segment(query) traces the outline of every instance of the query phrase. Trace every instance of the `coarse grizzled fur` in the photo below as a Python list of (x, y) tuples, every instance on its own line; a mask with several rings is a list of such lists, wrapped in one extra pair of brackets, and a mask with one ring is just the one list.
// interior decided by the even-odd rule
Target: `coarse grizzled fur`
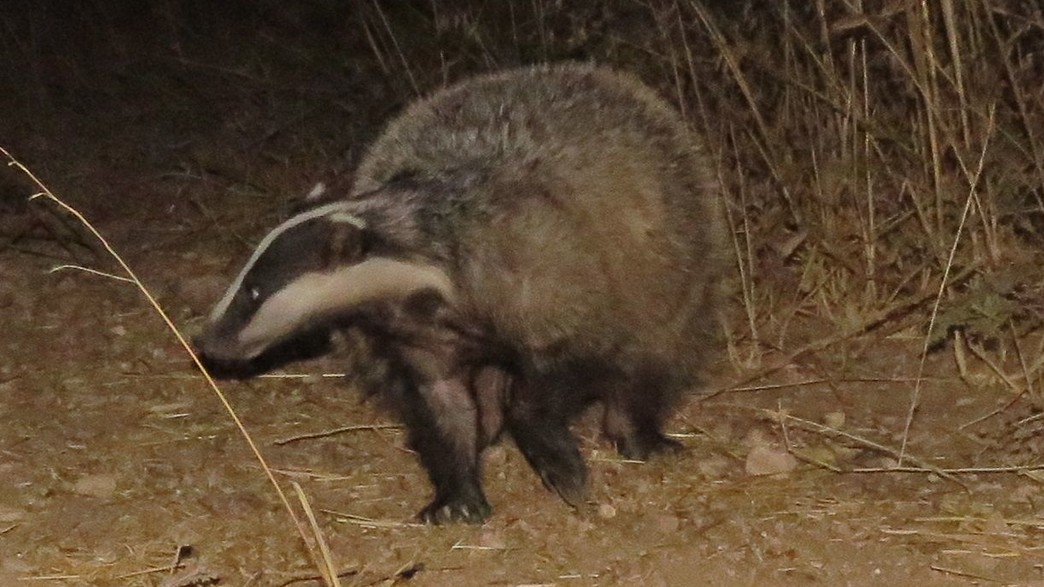
[(435, 487), (435, 498), (420, 514), (425, 521), (481, 521), (491, 513), (480, 484), (479, 453), (505, 429), (547, 486), (573, 505), (583, 502), (586, 471), (568, 423), (586, 404), (604, 403), (603, 429), (624, 457), (640, 459), (677, 445), (660, 430), (686, 389), (694, 387), (717, 343), (716, 305), (725, 251), (719, 192), (704, 154), (675, 111), (634, 77), (597, 66), (566, 64), (525, 68), (472, 78), (414, 103), (392, 121), (362, 159), (351, 194), (295, 216), (268, 235), (215, 309), (197, 345), (203, 355), (218, 363), (249, 362), (302, 333), (348, 325), (364, 335), (373, 353), (390, 366), (385, 382), (406, 423), (411, 442)]

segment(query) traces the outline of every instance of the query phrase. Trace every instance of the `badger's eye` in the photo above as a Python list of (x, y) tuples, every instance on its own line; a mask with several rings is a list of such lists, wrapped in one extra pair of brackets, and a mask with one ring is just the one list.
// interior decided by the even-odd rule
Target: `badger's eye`
[(257, 286), (251, 286), (247, 288), (247, 292), (249, 299), (253, 302), (258, 302), (261, 297), (261, 289)]

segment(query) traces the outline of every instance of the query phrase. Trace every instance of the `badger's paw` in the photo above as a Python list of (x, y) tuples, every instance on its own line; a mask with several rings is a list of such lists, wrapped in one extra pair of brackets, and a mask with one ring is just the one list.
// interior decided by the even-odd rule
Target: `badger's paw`
[(537, 472), (546, 488), (557, 494), (567, 503), (575, 508), (579, 508), (586, 502), (586, 467), (575, 440), (563, 422), (533, 422), (526, 420), (516, 420), (511, 422), (511, 432), (517, 445), (532, 468)]
[(423, 522), (429, 524), (460, 523), (481, 524), (491, 515), (492, 509), (481, 492), (461, 492), (453, 495), (438, 496), (429, 504), (418, 513), (418, 519)]
[(550, 463), (545, 463), (539, 468), (538, 472), (545, 487), (557, 494), (561, 499), (574, 508), (580, 509), (584, 506), (587, 497), (586, 484), (586, 468), (581, 460), (572, 462), (562, 461)]
[(684, 447), (680, 442), (669, 438), (658, 432), (627, 435), (615, 440), (615, 445), (619, 454), (626, 459), (630, 460), (645, 461), (655, 454), (662, 454), (677, 453), (683, 451)]

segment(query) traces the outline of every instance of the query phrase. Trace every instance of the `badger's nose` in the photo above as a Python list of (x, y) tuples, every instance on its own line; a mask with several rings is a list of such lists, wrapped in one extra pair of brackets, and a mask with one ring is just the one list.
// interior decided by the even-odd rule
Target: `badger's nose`
[[(193, 352), (209, 375), (216, 379), (245, 379), (253, 377), (265, 370), (263, 368), (251, 361), (224, 358), (207, 352), (205, 346), (201, 346), (194, 340), (191, 344)], [(197, 366), (193, 362), (193, 367)]]
[(210, 329), (204, 329), (203, 331), (189, 338), (189, 344), (193, 352), (210, 375), (216, 378), (222, 379), (247, 377), (251, 374), (240, 360), (221, 351), (228, 345), (222, 345), (219, 337)]
[(198, 337), (193, 337), (189, 342), (189, 344), (191, 351), (201, 363), (203, 363), (206, 368), (208, 361), (211, 361), (206, 352), (203, 346), (198, 339)]
[(203, 330), (188, 338), (189, 345), (195, 355), (201, 359), (202, 359), (208, 355), (208, 348), (212, 346), (211, 341), (213, 336), (206, 331), (208, 330)]
[(202, 345), (201, 340), (201, 335), (198, 334), (194, 336), (191, 336), (188, 340), (189, 345), (193, 353), (197, 355), (202, 355), (203, 353)]

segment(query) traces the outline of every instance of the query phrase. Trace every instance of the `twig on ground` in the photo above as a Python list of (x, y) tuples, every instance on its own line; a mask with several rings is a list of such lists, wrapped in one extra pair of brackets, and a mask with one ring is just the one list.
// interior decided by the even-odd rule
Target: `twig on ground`
[[(773, 422), (781, 423), (786, 421), (809, 432), (842, 438), (853, 442), (858, 445), (890, 456), (898, 460), (899, 450), (879, 443), (866, 438), (790, 414), (783, 411), (732, 404), (711, 404), (726, 407), (756, 412), (765, 416)], [(907, 455), (906, 459), (915, 464), (917, 467), (899, 468), (881, 468), (880, 472), (890, 471), (895, 472), (916, 472), (933, 473), (964, 487), (964, 483), (957, 479), (952, 472), (930, 464), (923, 459)], [(855, 470), (851, 469), (841, 469), (835, 472), (878, 472), (874, 469)], [(828, 466), (829, 470), (836, 470)], [(811, 461), (814, 465), (819, 463)]]
[(356, 425), (340, 427), (330, 430), (311, 433), (307, 433), (273, 441), (273, 445), (280, 446), (303, 440), (321, 438), (349, 432), (362, 431), (374, 431), (388, 429), (401, 429), (403, 426), (396, 424), (375, 424), (371, 425)]

